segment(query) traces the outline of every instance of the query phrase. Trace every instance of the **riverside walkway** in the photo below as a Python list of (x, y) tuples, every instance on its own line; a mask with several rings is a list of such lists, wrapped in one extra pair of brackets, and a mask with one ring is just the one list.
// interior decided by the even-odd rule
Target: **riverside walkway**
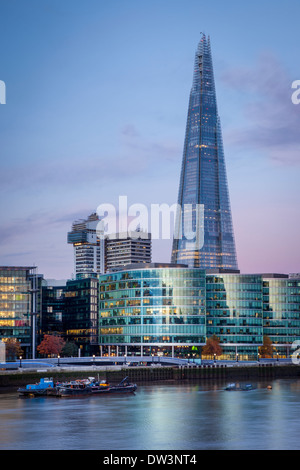
[(137, 367), (135, 366), (143, 367), (147, 366), (160, 367), (172, 367), (174, 366), (181, 367), (250, 367), (273, 364), (276, 365), (293, 365), (292, 359), (261, 359), (257, 361), (227, 360), (214, 360), (188, 359), (160, 356), (132, 356), (128, 357), (122, 356), (102, 356), (95, 356), (91, 357), (73, 357), (59, 358), (61, 357), (42, 359), (20, 359), (14, 362), (0, 362), (0, 370), (37, 369), (50, 369), (54, 367), (61, 367), (65, 368), (78, 367), (90, 368), (105, 367)]

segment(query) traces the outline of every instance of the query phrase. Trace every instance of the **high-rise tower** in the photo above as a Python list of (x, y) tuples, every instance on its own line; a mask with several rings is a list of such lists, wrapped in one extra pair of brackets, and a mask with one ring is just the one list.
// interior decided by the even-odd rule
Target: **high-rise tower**
[[(109, 272), (117, 271), (127, 265), (139, 263), (150, 263), (152, 246), (151, 234), (138, 230), (134, 233), (132, 232), (110, 234), (106, 234), (99, 226), (101, 226), (99, 217), (95, 212), (86, 219), (82, 219), (75, 221), (72, 225), (72, 229), (68, 234), (68, 243), (74, 245), (74, 263), (76, 279), (94, 277)], [(140, 236), (136, 236), (136, 232), (140, 232)]]
[(74, 260), (76, 279), (88, 277), (97, 277), (98, 274), (103, 274), (105, 270), (104, 240), (100, 239), (97, 234), (97, 226), (99, 222), (99, 218), (96, 213), (92, 213), (88, 218), (75, 221), (72, 226), (72, 231), (68, 232), (68, 243), (74, 245)]
[[(221, 129), (217, 106), (213, 69), (210, 45), (210, 39), (202, 34), (195, 56), (195, 62), (192, 88), (190, 94), (178, 199), (178, 206), (182, 209), (177, 214), (177, 218), (172, 251), (172, 263), (185, 263), (190, 267), (207, 269), (216, 268), (238, 270), (237, 261), (225, 164)], [(186, 236), (187, 232), (195, 234), (194, 240)], [(190, 229), (185, 229), (188, 224)]]

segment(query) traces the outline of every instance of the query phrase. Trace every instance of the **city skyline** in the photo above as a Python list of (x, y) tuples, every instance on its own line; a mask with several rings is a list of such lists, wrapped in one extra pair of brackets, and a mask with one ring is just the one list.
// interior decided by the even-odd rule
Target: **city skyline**
[[(223, 130), (223, 136), (240, 272), (298, 272), (300, 263), (298, 207), (299, 191), (299, 108), (291, 102), (292, 82), (299, 78), (296, 58), (298, 3), (291, 0), (289, 14), (285, 6), (256, 1), (246, 6), (233, 1), (225, 5), (220, 1), (207, 3), (192, 1), (188, 3), (180, 1), (159, 3), (117, 2), (112, 6), (90, 0), (85, 6), (78, 2), (16, 2), (18, 7), (3, 3), (0, 8), (3, 21), (0, 37), (4, 48), (0, 79), (6, 83), (6, 104), (0, 106), (1, 149), (1, 196), (0, 265), (36, 265), (47, 278), (69, 278), (73, 271), (73, 252), (67, 241), (67, 233), (75, 219), (84, 218), (104, 202), (116, 203), (120, 194), (127, 194), (130, 203), (176, 203), (185, 127), (187, 98), (190, 90), (190, 73), (194, 58), (194, 49), (202, 30), (210, 34), (214, 55), (216, 89)], [(172, 241), (153, 242), (153, 261), (169, 262)]]

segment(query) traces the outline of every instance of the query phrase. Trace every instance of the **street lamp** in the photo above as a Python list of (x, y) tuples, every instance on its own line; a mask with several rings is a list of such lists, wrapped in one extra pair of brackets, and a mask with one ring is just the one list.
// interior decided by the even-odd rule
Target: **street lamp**
[(277, 361), (279, 361), (279, 353), (277, 351)]
[(22, 365), (22, 356), (19, 357), (20, 362), (20, 366), (19, 366), (21, 369)]
[(95, 365), (95, 355), (93, 355), (93, 365)]
[(60, 361), (59, 363), (60, 355), (58, 355), (57, 358), (58, 360), (57, 365), (60, 366)]
[(237, 352), (236, 357), (236, 362), (240, 361), (239, 360), (239, 354)]
[(216, 363), (216, 354), (214, 352), (214, 363)]

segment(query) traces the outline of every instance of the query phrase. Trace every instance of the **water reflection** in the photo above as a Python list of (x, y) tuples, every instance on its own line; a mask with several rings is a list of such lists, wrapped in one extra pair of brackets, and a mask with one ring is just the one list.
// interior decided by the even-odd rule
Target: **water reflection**
[(0, 449), (100, 449), (113, 450), (132, 449), (136, 450), (233, 449), (300, 449), (298, 436), (300, 428), (300, 380), (277, 380), (272, 382), (272, 390), (267, 389), (268, 383), (258, 382), (256, 390), (245, 392), (227, 392), (223, 390), (226, 384), (196, 384), (139, 386), (136, 395), (120, 396), (108, 396), (64, 399), (46, 398), (21, 399), (15, 394), (0, 395)]

